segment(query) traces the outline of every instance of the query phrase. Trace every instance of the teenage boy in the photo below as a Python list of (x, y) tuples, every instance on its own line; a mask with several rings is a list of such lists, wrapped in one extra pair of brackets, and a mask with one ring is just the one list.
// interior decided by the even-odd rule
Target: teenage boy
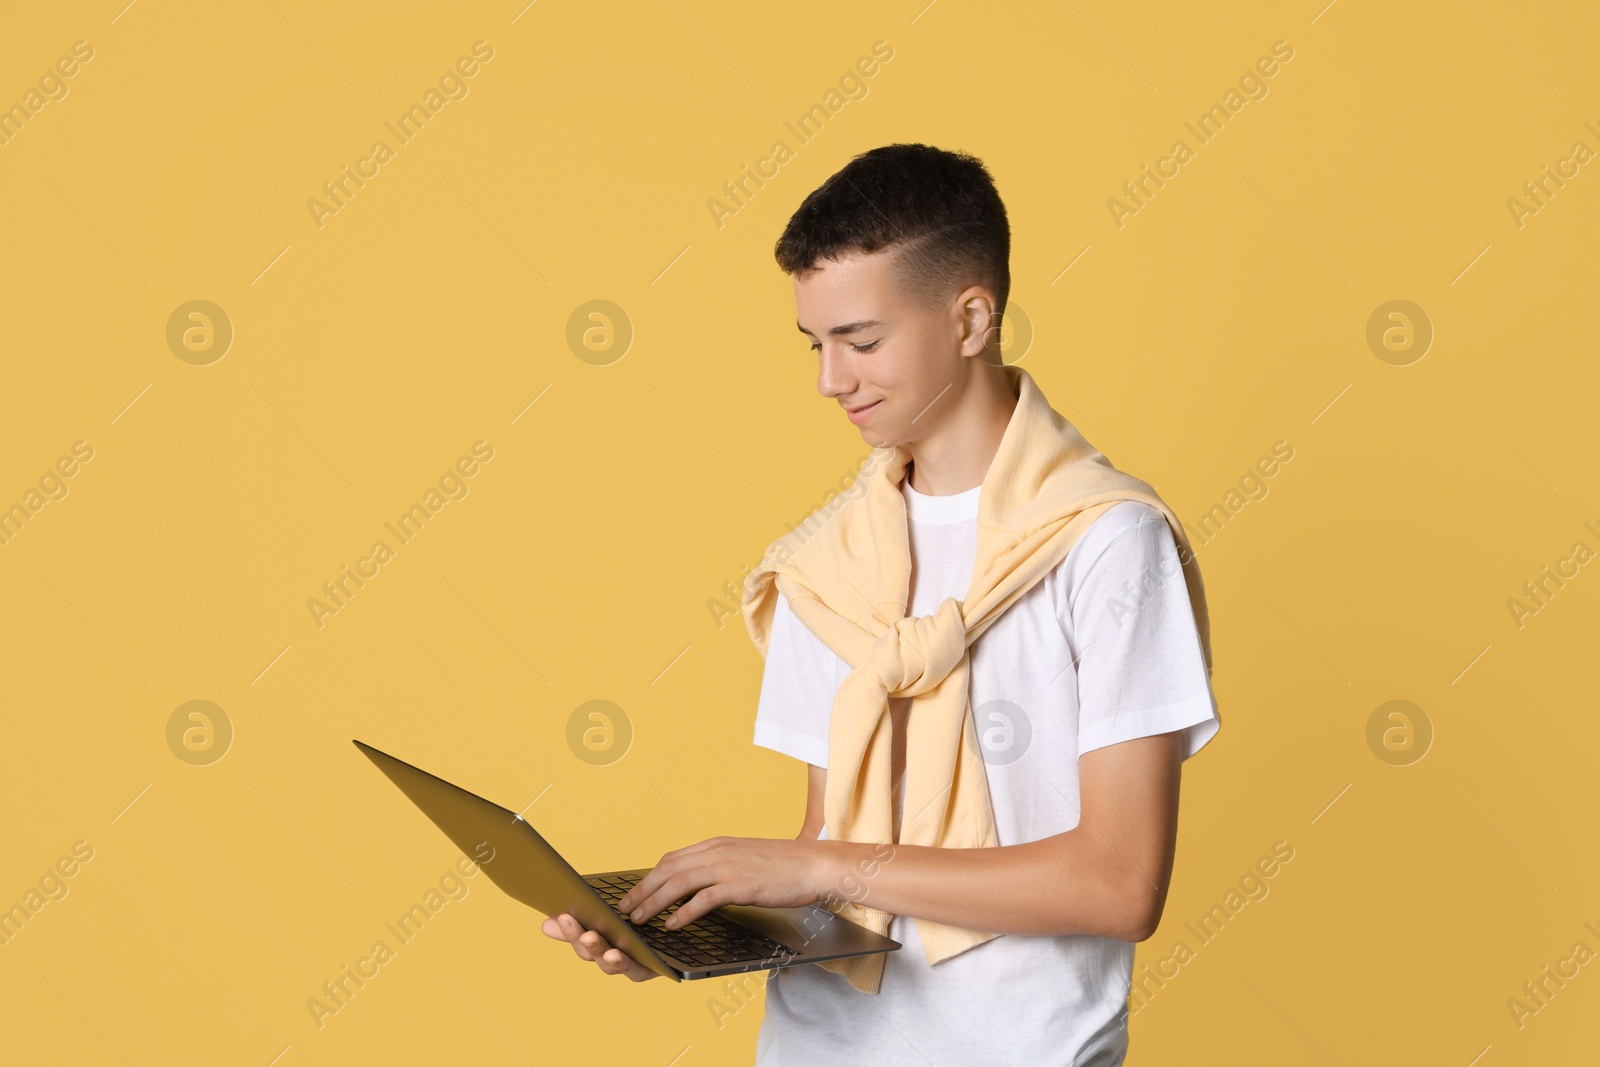
[[(620, 903), (637, 923), (688, 897), (668, 925), (682, 925), (725, 903), (791, 907), (814, 902), (904, 943), (896, 952), (771, 971), (757, 1050), (760, 1067), (928, 1064), (1116, 1065), (1124, 1062), (1134, 943), (1151, 937), (1162, 915), (1175, 853), (1180, 765), (1218, 732), (1204, 587), (1182, 524), (1148, 484), (1113, 468), (1048, 402), (1030, 374), (1001, 360), (995, 333), (1009, 293), (1009, 228), (1004, 207), (985, 166), (970, 155), (899, 143), (863, 153), (805, 198), (776, 245), (778, 263), (793, 280), (800, 329), (818, 355), (818, 391), (839, 403), (873, 450), (852, 488), (774, 544), (746, 583), (742, 615), (765, 663), (753, 741), (808, 763), (807, 815), (795, 840), (715, 837), (671, 852)], [(564, 914), (543, 927), (603, 970), (643, 981), (655, 975)]]

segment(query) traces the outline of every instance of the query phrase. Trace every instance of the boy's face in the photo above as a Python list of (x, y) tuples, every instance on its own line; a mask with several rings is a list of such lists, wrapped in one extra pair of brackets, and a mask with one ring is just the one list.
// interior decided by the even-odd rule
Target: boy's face
[[(921, 440), (937, 428), (964, 388), (970, 368), (963, 362), (964, 350), (982, 351), (983, 337), (964, 327), (960, 303), (954, 300), (946, 307), (929, 307), (902, 293), (891, 271), (892, 249), (871, 254), (851, 253), (836, 260), (822, 260), (815, 270), (793, 277), (799, 327), (818, 355), (818, 391), (841, 404), (841, 414), (860, 428), (863, 439), (874, 447), (891, 447)], [(830, 332), (848, 326), (848, 332)]]

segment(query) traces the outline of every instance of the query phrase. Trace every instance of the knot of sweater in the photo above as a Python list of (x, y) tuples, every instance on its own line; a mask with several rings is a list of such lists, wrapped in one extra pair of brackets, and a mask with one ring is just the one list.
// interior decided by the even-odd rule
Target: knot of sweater
[(871, 671), (880, 679), (886, 692), (893, 697), (913, 697), (932, 690), (955, 668), (966, 652), (966, 627), (962, 616), (960, 600), (952, 596), (944, 600), (934, 614), (923, 616), (908, 616), (898, 620), (875, 640), (869, 662)]

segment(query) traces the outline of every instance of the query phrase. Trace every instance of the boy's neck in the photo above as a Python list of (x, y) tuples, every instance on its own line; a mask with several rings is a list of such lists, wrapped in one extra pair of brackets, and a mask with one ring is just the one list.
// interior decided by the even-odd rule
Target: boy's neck
[(905, 446), (911, 455), (909, 483), (916, 492), (933, 496), (953, 495), (975, 488), (981, 484), (997, 452), (1018, 400), (1010, 390), (1008, 379), (996, 366), (976, 366), (967, 387), (933, 433)]

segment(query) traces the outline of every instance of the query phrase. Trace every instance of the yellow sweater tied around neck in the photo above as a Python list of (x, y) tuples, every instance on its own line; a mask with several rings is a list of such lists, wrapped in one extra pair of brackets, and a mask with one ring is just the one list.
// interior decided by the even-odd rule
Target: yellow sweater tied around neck
[[(875, 449), (861, 491), (772, 544), (746, 581), (741, 611), (749, 633), (765, 660), (777, 597), (786, 596), (795, 617), (853, 668), (836, 691), (829, 728), (825, 823), (831, 841), (984, 849), (999, 846), (985, 767), (969, 702), (970, 647), (1005, 610), (1056, 567), (1094, 520), (1118, 501), (1140, 500), (1160, 510), (1173, 530), (1209, 678), (1212, 666), (1208, 616), (1200, 572), (1181, 522), (1145, 481), (1118, 470), (1050, 405), (1028, 372), (1010, 364), (1002, 370), (1018, 400), (981, 487), (975, 562), (966, 598), (947, 597), (932, 615), (907, 618), (911, 565), (905, 503), (900, 486), (911, 457), (904, 447)], [(916, 927), (930, 966), (1000, 935), (916, 917)], [(893, 842), (890, 697), (912, 699), (906, 722), (904, 812), (898, 842)], [(879, 992), (886, 953), (820, 962), (866, 994)], [(824, 905), (835, 914), (885, 935), (893, 915), (841, 897), (842, 887)]]

